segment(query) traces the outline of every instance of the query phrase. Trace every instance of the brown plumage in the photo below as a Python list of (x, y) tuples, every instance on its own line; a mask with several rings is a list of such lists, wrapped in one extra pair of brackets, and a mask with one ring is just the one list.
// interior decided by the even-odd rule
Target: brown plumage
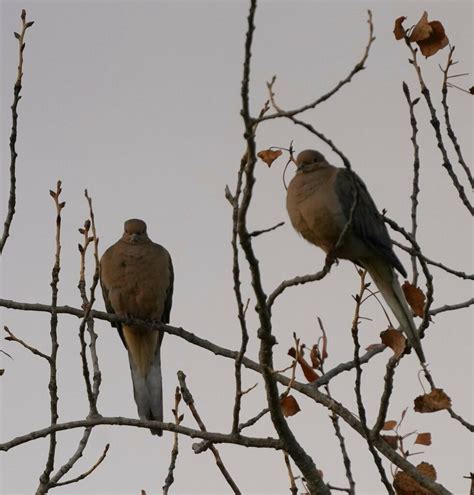
[[(359, 177), (345, 169), (335, 167), (327, 162), (322, 154), (314, 150), (304, 150), (296, 158), (297, 172), (287, 188), (287, 208), (292, 225), (307, 241), (340, 258), (350, 260), (367, 270), (399, 322), (421, 361), (426, 362), (413, 318), (395, 273), (395, 268), (406, 278), (406, 272), (393, 250), (392, 243), (382, 217), (378, 211), (365, 185)], [(349, 217), (357, 189), (358, 197), (351, 227), (346, 234), (340, 247), (336, 253), (332, 252)]]
[[(138, 319), (160, 321), (168, 324), (172, 305), (173, 283), (173, 269), (170, 255), (164, 247), (151, 241), (147, 235), (145, 221), (132, 219), (125, 222), (123, 235), (121, 239), (105, 251), (100, 263), (102, 290), (107, 311), (118, 315), (134, 317)], [(128, 351), (136, 404), (140, 418), (147, 419), (163, 420), (161, 361), (160, 350), (163, 336), (161, 332), (154, 331), (141, 327), (116, 324), (120, 336)], [(151, 432), (160, 435), (163, 431), (156, 429)]]

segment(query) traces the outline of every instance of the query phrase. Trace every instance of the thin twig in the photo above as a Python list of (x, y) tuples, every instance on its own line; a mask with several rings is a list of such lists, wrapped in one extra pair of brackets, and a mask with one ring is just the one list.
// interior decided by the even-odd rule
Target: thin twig
[(243, 423), (240, 423), (238, 427), (238, 432), (239, 434), (242, 430), (255, 424), (264, 416), (269, 412), (269, 408), (265, 408), (256, 415), (250, 419)]
[(50, 362), (51, 357), (50, 356), (45, 354), (17, 337), (11, 332), (7, 326), (4, 326), (4, 330), (8, 335), (9, 336), (4, 339), (8, 341), (12, 341), (16, 342), (34, 354), (44, 359), (49, 362)]
[[(365, 62), (367, 61), (371, 47), (376, 38), (373, 36), (374, 30), (372, 16), (372, 12), (368, 10), (369, 38), (362, 57), (360, 61), (355, 65), (348, 75), (342, 80), (331, 90), (322, 96), (318, 97), (316, 100), (297, 109), (286, 111), (279, 109), (278, 108), (276, 113), (261, 117), (257, 120), (260, 122), (281, 117), (292, 117), (305, 111), (314, 108), (324, 101), (326, 101), (339, 91), (342, 87), (351, 82), (352, 78), (359, 72), (365, 69)], [(274, 84), (275, 76), (273, 82)]]
[[(182, 371), (178, 371), (178, 379), (180, 386), (183, 399), (189, 408), (201, 431), (206, 432), (206, 428), (194, 404), (194, 399), (187, 386), (186, 381), (186, 376)], [(240, 495), (241, 493), (235, 482), (226, 468), (216, 447), (212, 443), (208, 446), (214, 456), (217, 465), (223, 476), (235, 494)], [(237, 435), (232, 432), (230, 436), (234, 437)]]
[[(97, 245), (98, 241), (96, 233), (91, 199), (85, 190), (85, 195), (88, 202), (89, 210), (89, 219), (84, 223), (84, 228), (79, 230), (84, 236), (84, 245), (79, 245), (80, 257), (80, 280), (78, 285), (85, 310), (84, 316), (79, 327), (79, 335), (81, 347), (80, 353), (83, 367), (83, 376), (85, 381), (87, 394), (89, 402), (89, 417), (98, 416), (97, 403), (101, 378), (96, 349), (96, 335), (94, 331), (94, 320), (89, 316), (95, 299), (95, 289), (97, 285), (99, 276), (99, 263), (97, 251)], [(86, 428), (73, 455), (57, 470), (55, 474), (51, 475), (50, 486), (57, 486), (64, 475), (68, 473), (80, 458), (81, 458), (90, 438), (92, 432), (92, 428)], [(95, 269), (93, 281), (90, 290), (89, 298), (86, 293), (85, 270), (85, 258), (88, 246), (93, 242), (94, 248)], [(94, 371), (93, 386), (91, 386), (90, 375), (86, 352), (86, 345), (84, 336), (86, 325), (91, 339), (90, 344), (90, 348), (93, 364)], [(92, 237), (89, 235), (92, 226)]]
[(21, 15), (22, 26), (20, 33), (14, 33), (18, 41), (18, 64), (17, 77), (14, 85), (13, 98), (13, 102), (11, 107), (12, 117), (12, 125), (10, 137), (10, 167), (9, 171), (10, 175), (10, 187), (7, 214), (4, 223), (3, 235), (0, 239), (0, 254), (2, 254), (7, 240), (9, 236), (11, 224), (15, 213), (16, 201), (16, 161), (18, 154), (16, 150), (18, 119), (18, 115), (17, 111), (19, 102), (21, 98), (20, 94), (22, 87), (23, 68), (26, 30), (34, 24), (34, 21), (26, 22), (26, 12), (23, 8)]
[[(418, 100), (413, 101), (411, 98), (409, 88), (407, 84), (403, 81), (403, 90), (409, 107), (410, 121), (412, 132), (411, 140), (413, 145), (413, 155), (414, 153), (413, 168), (414, 172), (413, 177), (413, 182), (411, 198), (411, 221), (412, 223), (411, 234), (415, 240), (416, 239), (417, 229), (417, 211), (419, 203), (418, 196), (420, 191), (419, 184), (420, 156), (419, 158), (419, 147), (417, 139), (417, 135), (418, 131), (416, 118), (414, 112), (414, 108)], [(417, 258), (413, 253), (411, 259), (413, 273), (412, 282), (413, 286), (417, 286), (418, 280)]]
[[(445, 122), (447, 133), (452, 143), (457, 155), (459, 163), (465, 172), (470, 184), (471, 188), (474, 188), (474, 180), (470, 169), (465, 161), (456, 135), (452, 127), (447, 99), (448, 93), (448, 88), (451, 84), (448, 82), (448, 78), (456, 76), (449, 76), (449, 70), (455, 63), (452, 57), (455, 47), (451, 46), (449, 51), (446, 66), (442, 71), (444, 75), (442, 86), (442, 104), (444, 112)], [(468, 75), (466, 74), (459, 74), (458, 77), (464, 75)]]
[(290, 460), (288, 454), (284, 451), (283, 450), (284, 459), (287, 469), (290, 482), (290, 493), (293, 495), (298, 495), (298, 490), (295, 482), (295, 478), (292, 470)]
[(366, 270), (360, 270), (360, 289), (358, 294), (355, 298), (356, 300), (356, 304), (351, 332), (353, 337), (354, 345), (354, 360), (356, 364), (356, 374), (355, 389), (360, 420), (365, 432), (365, 436), (368, 446), (380, 475), (381, 480), (389, 494), (393, 495), (394, 491), (388, 479), (379, 456), (376, 450), (367, 424), (366, 413), (362, 398), (361, 385), (362, 369), (360, 365), (359, 358), (360, 345), (358, 337), (358, 327), (361, 303), (366, 287), (365, 277), (367, 272)]
[[(177, 458), (179, 453), (179, 442), (178, 438), (179, 436), (177, 432), (174, 433), (173, 447), (172, 447), (170, 463), (164, 485), (163, 486), (163, 495), (167, 495), (170, 488), (174, 481), (174, 472), (176, 465)], [(181, 399), (180, 387), (176, 387), (175, 394), (175, 403), (173, 413), (176, 425), (180, 424), (184, 416), (179, 414), (179, 406)]]
[[(52, 295), (50, 329), (51, 351), (49, 363), (50, 365), (50, 377), (48, 386), (50, 394), (51, 426), (54, 426), (58, 420), (58, 406), (57, 377), (57, 363), (58, 343), (57, 334), (58, 320), (57, 311), (58, 289), (60, 268), (61, 250), (61, 212), (65, 205), (65, 202), (60, 202), (60, 197), (62, 190), (61, 185), (61, 181), (57, 181), (56, 190), (50, 192), (55, 204), (56, 214), (56, 231), (55, 240), (56, 248), (54, 265), (52, 271), (52, 279), (51, 283)], [(56, 451), (56, 434), (53, 430), (50, 435), (49, 450), (45, 468), (40, 478), (36, 494), (41, 495), (47, 493), (49, 486), (51, 474), (54, 468), (55, 455)]]
[(379, 411), (377, 419), (372, 431), (371, 435), (375, 437), (379, 435), (385, 423), (389, 405), (390, 398), (393, 391), (393, 382), (396, 368), (400, 359), (395, 356), (392, 356), (387, 363), (386, 368), (386, 373), (384, 377), (384, 389), (380, 401)]
[(412, 57), (411, 62), (414, 67), (420, 83), (421, 91), (427, 104), (431, 117), (430, 122), (434, 130), (437, 144), (442, 156), (442, 165), (447, 172), (463, 204), (472, 215), (474, 214), (474, 208), (468, 198), (463, 187), (454, 171), (446, 149), (441, 131), (441, 127), (440, 122), (437, 116), (437, 113), (432, 101), (430, 92), (423, 79), (420, 66), (417, 60), (417, 49), (413, 47), (407, 35), (405, 35), (405, 41), (411, 53)]
[(249, 233), (249, 236), (252, 237), (256, 237), (269, 232), (273, 231), (282, 226), (286, 223), (282, 221), (271, 227), (266, 229), (260, 230), (256, 230), (252, 232)]
[(456, 310), (466, 308), (474, 304), (474, 298), (472, 298), (464, 302), (451, 305), (444, 305), (438, 308), (436, 308), (432, 310), (428, 313), (432, 316), (443, 312)]
[(90, 469), (78, 476), (74, 478), (69, 480), (51, 484), (51, 487), (65, 486), (66, 485), (75, 483), (80, 481), (84, 479), (94, 472), (105, 459), (111, 444), (106, 444), (106, 445), (102, 454), (96, 462)]
[[(463, 279), (468, 280), (474, 280), (474, 274), (468, 274), (459, 270), (455, 270), (439, 262), (433, 260), (427, 257), (423, 253), (418, 253), (418, 257), (422, 258), (426, 263), (430, 265), (435, 266), (451, 274)], [(397, 241), (393, 240), (393, 244), (400, 248), (411, 255), (415, 255), (416, 251), (412, 248), (405, 246)]]

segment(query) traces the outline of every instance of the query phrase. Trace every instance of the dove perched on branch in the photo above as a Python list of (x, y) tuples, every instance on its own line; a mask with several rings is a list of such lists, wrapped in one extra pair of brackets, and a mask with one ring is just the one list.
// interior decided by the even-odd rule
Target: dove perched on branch
[[(367, 270), (396, 318), (422, 363), (425, 359), (416, 327), (411, 312), (397, 278), (395, 269), (406, 278), (406, 272), (393, 250), (392, 243), (381, 215), (378, 211), (365, 185), (357, 175), (344, 168), (338, 168), (328, 163), (320, 152), (313, 150), (305, 150), (298, 154), (296, 161), (297, 170), (287, 189), (287, 209), (294, 228), (308, 241), (324, 250), (327, 254), (352, 261)], [(352, 221), (336, 252), (333, 251), (343, 230), (351, 215), (351, 211), (357, 192), (357, 198)]]
[[(145, 222), (138, 219), (130, 219), (125, 222), (123, 235), (120, 240), (107, 249), (100, 262), (101, 282), (104, 299), (107, 311), (122, 316), (134, 317), (138, 319), (168, 323), (172, 304), (173, 286), (173, 268), (170, 255), (164, 247), (151, 241), (148, 236)], [(130, 326), (119, 324), (114, 324), (128, 352), (135, 400), (140, 419), (163, 421), (162, 379), (160, 349), (164, 333), (139, 326)], [(162, 435), (162, 429), (151, 429), (153, 434)]]

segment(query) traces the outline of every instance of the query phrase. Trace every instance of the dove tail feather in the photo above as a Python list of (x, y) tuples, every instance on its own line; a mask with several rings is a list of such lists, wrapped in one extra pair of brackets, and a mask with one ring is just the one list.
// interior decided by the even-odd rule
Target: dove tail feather
[(420, 359), (422, 363), (426, 362), (416, 326), (402, 290), (398, 281), (397, 277), (392, 268), (390, 268), (391, 274), (381, 273), (378, 266), (371, 266), (368, 270), (373, 280), (398, 321), (402, 329), (406, 334), (411, 345)]
[[(140, 332), (124, 326), (124, 334), (129, 350), (129, 359), (135, 400), (140, 419), (149, 420), (163, 421), (162, 381), (161, 362), (161, 338), (157, 332), (143, 332), (140, 336)], [(162, 430), (157, 428), (152, 428), (150, 433), (160, 436), (162, 435)]]

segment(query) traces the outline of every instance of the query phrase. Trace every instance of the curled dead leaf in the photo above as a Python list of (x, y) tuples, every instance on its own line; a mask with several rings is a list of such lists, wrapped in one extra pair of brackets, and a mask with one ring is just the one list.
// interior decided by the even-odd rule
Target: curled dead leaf
[(310, 356), (312, 367), (317, 369), (321, 365), (320, 356), (318, 345), (313, 345), (311, 349)]
[(297, 357), (296, 349), (292, 347), (289, 349), (288, 353), (293, 359), (297, 359), (297, 361), (300, 366), (307, 381), (311, 383), (312, 382), (319, 378), (319, 376), (304, 358), (300, 352)]
[(451, 400), (447, 394), (441, 389), (434, 388), (429, 394), (425, 394), (418, 397), (414, 400), (414, 411), (421, 413), (429, 413), (450, 408), (451, 406)]
[(398, 448), (398, 436), (394, 435), (380, 435), (383, 440), (395, 450)]
[(406, 280), (402, 286), (405, 297), (410, 306), (416, 315), (423, 318), (425, 303), (425, 296), (421, 289), (413, 285)]
[(430, 57), (449, 44), (449, 41), (445, 33), (444, 27), (440, 21), (434, 21), (428, 22), (428, 13), (425, 11), (420, 19), (413, 29), (408, 40), (417, 43), (422, 53), (426, 57)]
[(385, 422), (382, 428), (383, 431), (387, 431), (392, 430), (396, 427), (397, 423), (397, 421), (393, 420), (389, 420)]
[(406, 18), (405, 16), (400, 16), (402, 17), (397, 18), (395, 22), (395, 26), (393, 32), (396, 40), (400, 40), (404, 38), (405, 34), (405, 29), (404, 29), (402, 24)]
[(398, 331), (392, 328), (390, 328), (380, 333), (380, 336), (383, 343), (384, 344), (392, 349), (396, 358), (399, 359), (403, 353), (405, 349), (406, 345), (406, 338)]
[(269, 166), (267, 167), (271, 167), (272, 163), (280, 156), (282, 155), (282, 151), (280, 150), (276, 150), (266, 149), (268, 150), (263, 150), (257, 153), (257, 156)]
[(431, 445), (432, 441), (431, 434), (432, 433), (426, 432), (422, 433), (419, 433), (415, 441), (415, 444), (425, 445), (427, 446)]
[(298, 360), (298, 362), (302, 370), (305, 377), (308, 382), (313, 382), (319, 378), (319, 376), (304, 358), (300, 356)]
[(431, 21), (430, 24), (432, 27), (432, 32), (429, 38), (419, 41), (418, 44), (422, 54), (427, 58), (433, 55), (445, 47), (449, 44), (449, 40), (445, 33), (443, 25), (438, 21)]
[[(403, 471), (400, 471), (395, 474), (393, 485), (396, 491), (397, 495), (431, 495), (430, 491), (424, 488), (416, 482), (413, 478)], [(428, 478), (434, 481), (437, 477), (435, 468), (430, 464), (422, 461), (415, 469)]]
[(413, 29), (410, 35), (409, 40), (411, 42), (416, 42), (427, 39), (431, 35), (432, 31), (432, 27), (428, 21), (428, 14), (425, 10), (423, 15)]
[(280, 402), (282, 408), (283, 414), (286, 417), (292, 416), (296, 414), (300, 411), (300, 408), (296, 400), (293, 396), (289, 395), (284, 397), (283, 397)]

